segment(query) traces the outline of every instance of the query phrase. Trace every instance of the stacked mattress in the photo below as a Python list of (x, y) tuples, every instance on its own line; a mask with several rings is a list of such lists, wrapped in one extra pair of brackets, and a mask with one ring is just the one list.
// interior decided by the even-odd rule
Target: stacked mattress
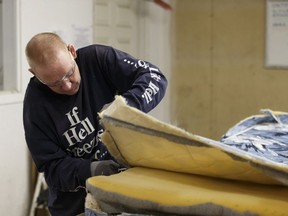
[[(274, 160), (270, 157), (240, 148), (228, 138), (232, 130), (227, 133), (220, 142), (192, 134), (179, 128), (160, 121), (134, 108), (127, 106), (123, 98), (119, 96), (107, 109), (100, 113), (101, 122), (106, 130), (101, 137), (110, 152), (118, 162), (129, 168), (125, 171), (111, 176), (97, 176), (87, 179), (87, 188), (92, 205), (87, 206), (98, 213), (117, 214), (121, 213), (157, 215), (240, 215), (288, 215), (286, 208), (288, 203), (288, 165), (282, 161)], [(233, 137), (241, 133), (232, 133)]]

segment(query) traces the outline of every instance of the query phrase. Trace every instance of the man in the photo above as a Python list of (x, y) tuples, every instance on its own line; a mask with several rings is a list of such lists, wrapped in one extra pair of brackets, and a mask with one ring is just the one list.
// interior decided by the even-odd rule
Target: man
[(49, 187), (48, 207), (51, 214), (64, 216), (69, 215), (74, 216), (83, 212), (86, 193), (85, 184), (86, 179), (95, 175), (109, 175), (118, 173), (118, 165), (101, 142), (99, 136), (103, 131), (97, 119), (97, 114), (104, 105), (111, 103), (116, 95), (122, 95), (130, 106), (136, 107), (144, 112), (148, 112), (156, 106), (164, 96), (167, 84), (165, 77), (155, 65), (135, 58), (126, 53), (108, 46), (100, 45), (93, 45), (81, 48), (76, 51), (73, 45), (68, 45), (57, 35), (53, 33), (41, 33), (34, 36), (28, 43), (26, 47), (26, 57), (30, 67), (29, 71), (34, 75), (29, 82), (24, 99), (24, 125), (26, 142), (39, 172), (44, 172), (46, 181)]

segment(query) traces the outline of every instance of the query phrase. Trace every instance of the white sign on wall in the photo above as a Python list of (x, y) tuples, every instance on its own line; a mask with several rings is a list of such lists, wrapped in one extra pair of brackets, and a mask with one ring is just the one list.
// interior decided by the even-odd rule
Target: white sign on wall
[[(93, 0), (25, 0), (22, 5), (22, 8), (27, 8), (27, 11), (25, 10), (22, 15), (24, 18), (22, 28), (26, 29), (29, 34), (27, 41), (33, 36), (38, 33), (43, 32), (54, 32), (60, 35), (64, 40), (68, 44), (73, 44), (77, 48), (89, 45), (93, 42)], [(37, 8), (37, 10), (32, 10), (32, 8)]]
[(64, 41), (68, 44), (72, 44), (74, 45), (76, 49), (89, 45), (91, 45), (93, 40), (93, 34), (92, 25), (77, 25), (73, 24), (70, 26), (68, 26), (59, 30), (54, 30), (55, 34), (56, 33), (63, 38)]
[(288, 68), (288, 0), (266, 0), (266, 67)]

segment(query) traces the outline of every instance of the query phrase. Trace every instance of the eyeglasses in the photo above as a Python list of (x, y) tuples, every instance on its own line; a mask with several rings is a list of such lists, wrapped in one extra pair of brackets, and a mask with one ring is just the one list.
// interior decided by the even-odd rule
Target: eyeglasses
[(49, 87), (55, 87), (59, 85), (65, 80), (69, 79), (74, 73), (76, 68), (76, 63), (73, 59), (73, 64), (74, 62), (73, 68), (69, 71), (60, 79), (53, 82), (47, 82), (49, 83), (42, 81), (38, 76), (37, 78), (41, 83)]

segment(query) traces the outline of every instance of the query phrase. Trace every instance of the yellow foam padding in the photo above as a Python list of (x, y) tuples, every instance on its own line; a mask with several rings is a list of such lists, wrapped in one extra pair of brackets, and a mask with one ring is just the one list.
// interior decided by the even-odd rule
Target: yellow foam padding
[(267, 185), (245, 182), (241, 182), (181, 173), (172, 172), (147, 168), (135, 167), (121, 173), (110, 176), (100, 176), (92, 177), (87, 180), (87, 190), (91, 192), (102, 210), (109, 213), (115, 213), (127, 210), (131, 213), (152, 213), (159, 212), (163, 215), (167, 212), (173, 215), (240, 215), (283, 216), (288, 215), (287, 205), (288, 201), (288, 189), (286, 186), (274, 185)]
[(108, 108), (100, 113), (101, 121), (106, 131), (102, 134), (102, 140), (105, 144), (110, 152), (119, 162), (132, 167), (145, 167), (184, 173), (197, 174), (201, 175), (228, 179), (248, 181), (267, 184), (284, 184), (288, 185), (288, 165), (272, 161), (264, 158), (207, 138), (192, 134), (177, 127), (160, 121), (134, 108), (127, 106), (123, 98), (119, 96), (115, 100)]

